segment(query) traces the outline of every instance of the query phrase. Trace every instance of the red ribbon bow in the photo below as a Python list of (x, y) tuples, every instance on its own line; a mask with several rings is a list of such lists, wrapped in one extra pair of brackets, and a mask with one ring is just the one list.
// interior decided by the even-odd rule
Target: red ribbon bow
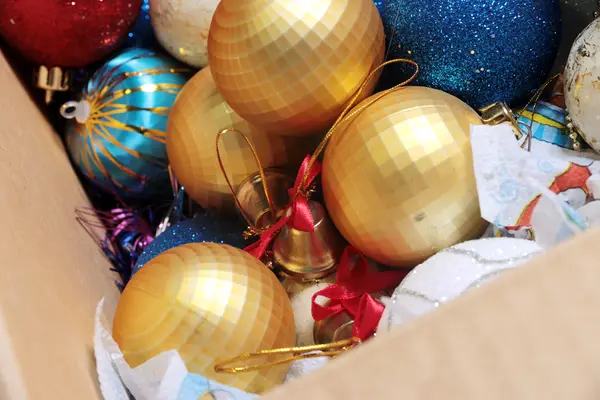
[[(321, 171), (321, 164), (317, 161), (313, 164), (308, 173), (307, 172), (311, 157), (307, 154), (298, 172), (295, 182), (294, 187), (288, 190), (290, 201), (283, 216), (277, 222), (264, 232), (261, 235), (258, 241), (244, 249), (248, 253), (259, 259), (264, 255), (269, 245), (283, 226), (288, 224), (295, 229), (307, 232), (314, 232), (314, 221), (310, 209), (308, 200), (303, 193), (311, 184)], [(304, 174), (307, 174), (306, 180), (303, 185)]]
[[(348, 246), (341, 257), (335, 283), (315, 293), (312, 298), (312, 315), (314, 320), (320, 321), (345, 311), (349, 313), (354, 320), (353, 331), (353, 336), (363, 340), (374, 334), (384, 311), (384, 306), (373, 298), (370, 294), (397, 287), (406, 275), (407, 271), (400, 271), (370, 272), (366, 258), (352, 246)], [(319, 305), (315, 300), (321, 296), (331, 300), (324, 306)], [(359, 256), (355, 267), (351, 269), (351, 256)]]

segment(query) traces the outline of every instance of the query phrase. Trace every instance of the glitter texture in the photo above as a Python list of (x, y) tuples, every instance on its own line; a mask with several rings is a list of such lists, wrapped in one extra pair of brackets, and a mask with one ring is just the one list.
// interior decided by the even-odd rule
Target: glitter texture
[[(481, 1), (461, 0), (377, 0), (375, 2), (381, 13), (390, 49), (389, 58), (403, 57), (416, 61), (421, 68), (421, 74), (413, 84), (428, 86), (446, 91), (460, 98), (475, 108), (480, 108), (496, 101), (504, 101), (512, 104), (525, 98), (544, 83), (553, 64), (560, 38), (561, 19), (558, 0), (485, 0)], [(409, 72), (394, 64), (384, 73), (385, 87), (404, 80)]]
[(424, 314), (476, 287), (480, 286), (494, 279), (502, 273), (525, 263), (541, 252), (542, 250), (535, 242), (522, 239), (510, 238), (487, 238), (462, 243), (441, 251), (411, 271), (395, 291), (379, 326), (379, 330), (388, 331), (397, 325), (405, 323), (410, 319)]
[(184, 221), (170, 227), (147, 246), (135, 264), (132, 275), (160, 253), (184, 244), (206, 242), (212, 242), (222, 244), (227, 244), (235, 247), (242, 248), (251, 243), (245, 241), (242, 234), (246, 226), (239, 219), (235, 219), (218, 216), (209, 213), (198, 215), (192, 219)]
[(8, 0), (0, 2), (0, 35), (30, 61), (50, 67), (56, 66), (69, 67), (81, 67), (99, 60), (118, 48), (129, 32), (141, 9), (142, 0)]
[(152, 48), (156, 47), (156, 40), (150, 19), (149, 10), (150, 9), (149, 0), (143, 0), (141, 10), (138, 18), (135, 23), (134, 27), (128, 35), (126, 46), (131, 47)]

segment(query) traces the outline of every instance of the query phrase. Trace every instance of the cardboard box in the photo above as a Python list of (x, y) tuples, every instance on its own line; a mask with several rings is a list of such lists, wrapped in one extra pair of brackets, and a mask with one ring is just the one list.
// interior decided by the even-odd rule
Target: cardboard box
[[(507, 273), (494, 282), (465, 296), (410, 324), (378, 338), (339, 358), (317, 373), (277, 389), (263, 397), (270, 400), (318, 399), (546, 399), (600, 399), (600, 269), (598, 265), (600, 232), (593, 231), (535, 259), (526, 267)], [(99, 399), (92, 347), (94, 310), (99, 300), (105, 296), (108, 309), (114, 309), (119, 296), (108, 263), (74, 218), (74, 209), (88, 203), (58, 137), (31, 100), (4, 57), (0, 56), (0, 258), (0, 400), (48, 399)]]

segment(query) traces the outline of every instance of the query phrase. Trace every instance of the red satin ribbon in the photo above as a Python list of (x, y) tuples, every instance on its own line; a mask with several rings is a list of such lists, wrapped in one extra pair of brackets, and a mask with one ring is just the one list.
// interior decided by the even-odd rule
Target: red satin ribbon
[[(321, 165), (318, 161), (314, 163), (307, 175), (308, 166), (310, 162), (311, 156), (307, 154), (298, 172), (295, 182), (294, 187), (288, 190), (290, 201), (283, 216), (272, 226), (269, 229), (262, 233), (258, 241), (244, 249), (248, 253), (259, 259), (264, 255), (268, 247), (279, 231), (285, 224), (289, 224), (292, 228), (306, 232), (314, 232), (314, 221), (310, 209), (308, 200), (303, 193), (312, 183), (321, 171)], [(307, 177), (303, 186), (303, 180), (306, 173)]]
[[(320, 321), (345, 311), (349, 313), (354, 320), (353, 331), (353, 336), (363, 340), (373, 335), (384, 311), (384, 306), (369, 294), (397, 287), (406, 275), (407, 271), (400, 271), (370, 272), (366, 258), (352, 246), (348, 246), (341, 257), (336, 278), (336, 283), (329, 286), (314, 294), (312, 298), (312, 316), (316, 321)], [(321, 296), (331, 300), (324, 306), (319, 305), (315, 300)], [(355, 267), (351, 269), (351, 256), (359, 256)]]

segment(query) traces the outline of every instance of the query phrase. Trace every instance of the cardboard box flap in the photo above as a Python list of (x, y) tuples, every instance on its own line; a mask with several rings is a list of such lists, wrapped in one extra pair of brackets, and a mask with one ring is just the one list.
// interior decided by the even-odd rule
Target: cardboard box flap
[(0, 399), (62, 399), (100, 399), (92, 349), (95, 307), (102, 296), (107, 297), (107, 306), (114, 308), (118, 297), (118, 290), (113, 282), (117, 275), (110, 272), (110, 264), (75, 219), (74, 208), (88, 205), (88, 201), (72, 168), (59, 138), (36, 107), (0, 52), (0, 171)]
[(600, 399), (600, 248), (600, 231), (594, 230), (537, 257), (526, 266), (507, 273), (495, 281), (439, 308), (434, 312), (394, 331), (376, 338), (329, 364), (317, 373), (275, 390), (264, 398), (269, 400), (318, 399), (514, 399)]

